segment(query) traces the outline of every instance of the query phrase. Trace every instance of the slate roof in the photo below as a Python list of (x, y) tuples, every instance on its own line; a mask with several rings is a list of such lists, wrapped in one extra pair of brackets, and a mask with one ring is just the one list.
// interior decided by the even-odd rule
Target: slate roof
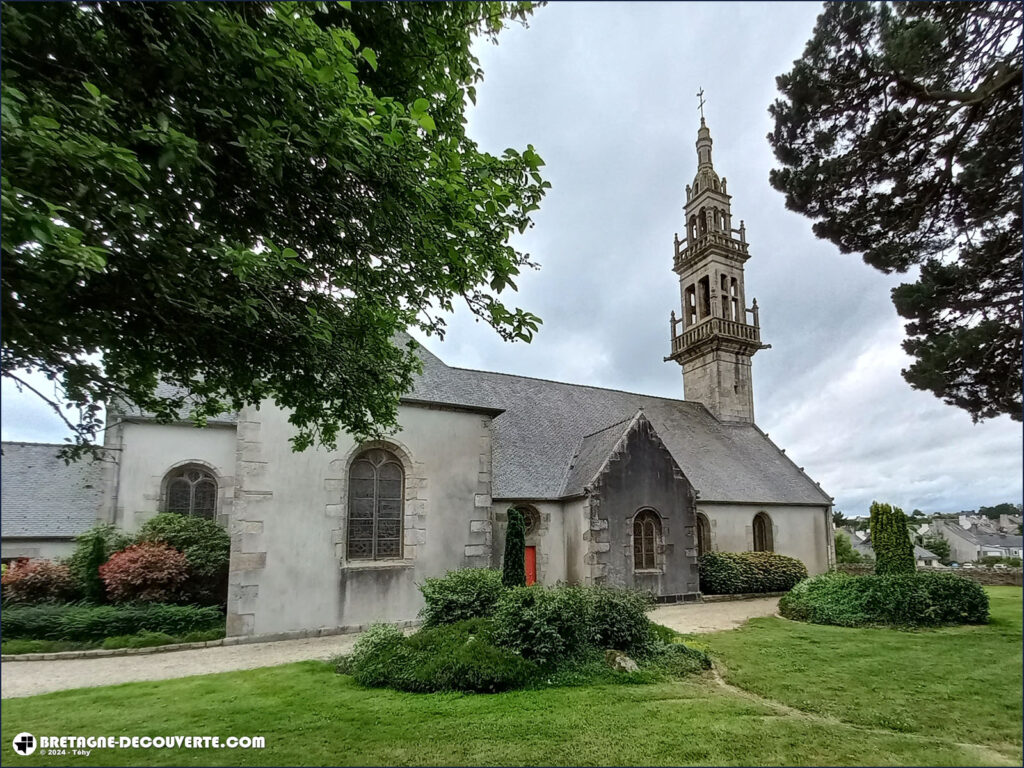
[[(702, 404), (622, 391), (513, 375), (450, 367), (420, 345), (423, 371), (405, 397), (412, 404), (420, 402), (493, 410), (492, 497), (500, 499), (555, 499), (581, 494), (639, 409), (645, 415), (703, 501), (747, 503), (829, 505), (833, 500), (773, 444), (756, 425), (718, 422)], [(223, 420), (236, 420), (237, 414), (228, 414)]]
[(585, 487), (593, 481), (618, 443), (629, 431), (635, 420), (635, 416), (581, 438), (570, 464), (566, 468), (566, 479), (561, 495), (569, 496), (582, 494)]
[(3, 441), (0, 462), (0, 529), (3, 537), (59, 538), (72, 537), (95, 525), (102, 498), (101, 472), (102, 464), (85, 458), (67, 465), (55, 456), (62, 445)]
[(946, 523), (952, 532), (959, 534), (969, 541), (982, 546), (1009, 548), (1021, 548), (1024, 544), (1024, 536), (998, 533), (985, 532), (974, 526), (967, 530), (955, 523)]
[[(504, 499), (553, 499), (563, 497), (583, 472), (582, 459), (586, 467), (603, 459), (593, 458), (610, 442), (616, 426), (630, 419), (641, 408), (703, 501), (829, 505), (832, 500), (754, 425), (718, 422), (702, 404), (621, 391), (504, 374), (449, 367), (421, 347), (425, 368), (408, 397), (437, 403), (504, 409), (494, 420), (492, 497)], [(567, 470), (578, 451), (580, 470)]]
[[(123, 400), (119, 400), (111, 404), (110, 412), (123, 416), (150, 419), (154, 417), (153, 413), (142, 409), (134, 403)], [(160, 381), (157, 386), (155, 394), (160, 397), (174, 397), (179, 396), (185, 391), (180, 387)], [(229, 423), (233, 424), (237, 422), (238, 413), (234, 411), (229, 411), (209, 419), (208, 423), (218, 424)], [(191, 398), (186, 397), (186, 407), (179, 412), (183, 421), (188, 419), (188, 405)]]

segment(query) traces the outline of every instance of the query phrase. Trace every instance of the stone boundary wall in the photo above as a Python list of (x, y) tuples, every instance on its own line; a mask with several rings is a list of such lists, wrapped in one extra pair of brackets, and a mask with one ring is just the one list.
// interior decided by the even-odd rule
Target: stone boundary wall
[[(5, 654), (0, 656), (0, 662), (59, 660), (149, 654), (225, 646), (230, 646), (360, 633), (367, 630), (371, 624), (302, 630), (256, 635), (237, 636), (202, 642), (179, 643), (141, 648), (100, 649), (45, 653)], [(420, 621), (401, 621), (392, 623), (399, 629), (406, 629), (420, 626)]]
[[(1009, 568), (1001, 569), (986, 567), (962, 568), (937, 568), (919, 567), (917, 572), (951, 573), (965, 577), (987, 586), (1024, 586), (1024, 568)], [(865, 575), (874, 573), (874, 565), (862, 563), (845, 563), (836, 565), (837, 571), (854, 575)]]

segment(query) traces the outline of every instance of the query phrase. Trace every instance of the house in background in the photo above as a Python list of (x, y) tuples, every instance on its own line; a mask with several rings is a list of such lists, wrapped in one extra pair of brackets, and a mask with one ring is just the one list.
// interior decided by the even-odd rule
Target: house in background
[(1024, 536), (1013, 534), (992, 532), (976, 525), (965, 528), (959, 524), (946, 519), (935, 519), (933, 523), (934, 532), (942, 536), (950, 543), (950, 559), (960, 562), (973, 562), (988, 556), (1021, 558), (1024, 548)]
[(103, 501), (103, 464), (86, 459), (69, 465), (57, 457), (62, 444), (3, 442), (2, 447), (0, 501), (0, 558), (5, 563), (20, 558), (40, 558), (53, 559), (69, 556), (74, 548), (74, 537), (98, 523)]

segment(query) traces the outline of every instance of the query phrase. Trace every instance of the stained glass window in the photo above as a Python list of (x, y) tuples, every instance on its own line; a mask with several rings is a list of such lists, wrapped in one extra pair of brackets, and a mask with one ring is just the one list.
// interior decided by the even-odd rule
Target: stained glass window
[(165, 479), (166, 497), (166, 511), (212, 519), (215, 517), (217, 504), (217, 482), (212, 473), (205, 468), (193, 466), (184, 466), (171, 471)]
[(638, 512), (634, 519), (633, 539), (634, 549), (634, 570), (653, 570), (657, 568), (655, 554), (657, 544), (661, 537), (661, 520), (657, 513), (650, 509)]
[(349, 476), (349, 495), (347, 549), (347, 559), (386, 559), (402, 557), (404, 502), (404, 474), (399, 459), (389, 452), (381, 449), (372, 449), (361, 454), (351, 465)]

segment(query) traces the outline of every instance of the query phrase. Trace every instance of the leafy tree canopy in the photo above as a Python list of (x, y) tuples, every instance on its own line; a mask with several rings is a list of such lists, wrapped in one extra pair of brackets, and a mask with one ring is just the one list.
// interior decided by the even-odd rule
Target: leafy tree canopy
[(1022, 514), (1022, 505), (1007, 502), (998, 504), (990, 507), (981, 505), (977, 511), (977, 514), (993, 519), (997, 519), (1002, 515), (1013, 515), (1018, 516)]
[[(100, 430), (100, 404), (124, 398), (168, 421), (186, 408), (198, 423), (224, 410), (271, 399), (292, 411), (296, 448), (334, 443), (340, 428), (364, 437), (396, 427), (398, 401), (419, 366), (412, 345), (394, 341), (409, 326), (443, 336), (444, 321), (435, 315), (460, 298), (505, 338), (529, 341), (541, 320), (524, 310), (507, 308), (497, 297), (531, 261), (508, 240), (526, 229), (548, 185), (538, 173), (543, 161), (531, 146), (492, 157), (466, 136), (464, 110), (483, 74), (469, 46), (476, 35), (494, 37), (509, 19), (525, 21), (533, 3), (79, 3), (3, 4), (2, 373), (19, 381), (23, 371), (42, 371), (80, 412), (67, 420), (81, 449)], [(156, 386), (160, 380), (193, 393), (189, 399)]]
[(1021, 163), (1022, 5), (1008, 2), (828, 2), (801, 59), (776, 81), (782, 96), (770, 109), (776, 126), (768, 138), (782, 167), (771, 171), (771, 184), (786, 195), (787, 206), (815, 220), (814, 233), (836, 244), (842, 252), (861, 252), (867, 263), (889, 274), (919, 266), (918, 279), (892, 290), (897, 313), (908, 320), (904, 348), (915, 361), (902, 373), (909, 383), (969, 412), (975, 421), (1005, 414), (1021, 420), (1021, 250), (1022, 168)]

